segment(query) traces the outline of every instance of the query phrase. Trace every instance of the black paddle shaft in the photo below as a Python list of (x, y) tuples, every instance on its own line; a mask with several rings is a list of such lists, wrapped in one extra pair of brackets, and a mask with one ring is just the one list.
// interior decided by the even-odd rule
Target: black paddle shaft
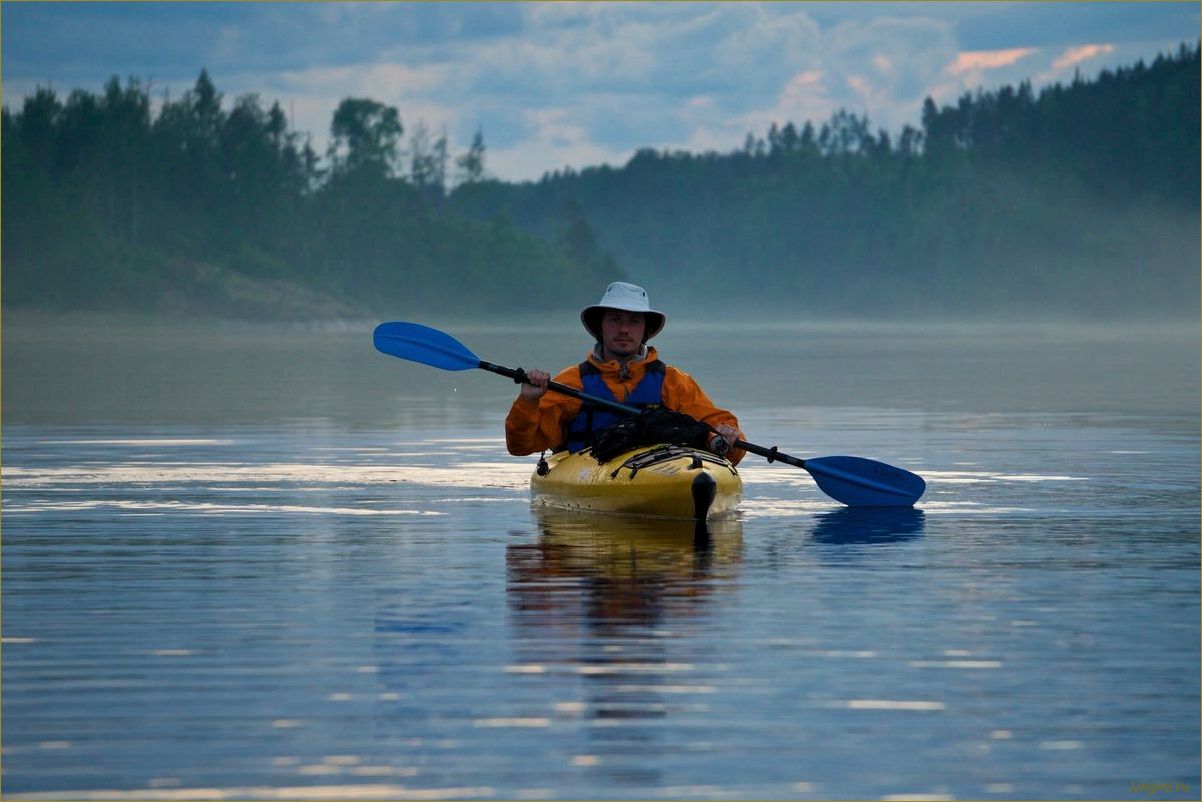
[[(637, 415), (642, 411), (638, 408), (592, 395), (575, 388), (552, 381), (549, 381), (547, 386), (549, 390), (577, 398), (583, 401), (631, 415)], [(523, 368), (515, 369), (480, 360), (478, 368), (511, 378), (517, 384), (529, 383), (528, 377)]]
[(801, 458), (794, 457), (779, 451), (777, 447), (766, 448), (740, 440), (736, 440), (733, 444), (733, 446), (765, 458), (770, 463), (776, 461), (780, 461), (801, 468), (806, 468), (806, 461)]
[[(570, 386), (551, 381), (547, 383), (549, 390), (577, 398), (583, 401), (631, 415), (639, 415), (640, 409), (589, 394)], [(805, 460), (780, 452), (777, 447), (767, 448), (737, 439), (732, 445), (765, 458), (769, 462), (780, 461), (801, 468), (806, 468)], [(516, 383), (528, 383), (528, 377), (523, 368), (514, 369), (480, 359), (478, 368), (510, 378)]]

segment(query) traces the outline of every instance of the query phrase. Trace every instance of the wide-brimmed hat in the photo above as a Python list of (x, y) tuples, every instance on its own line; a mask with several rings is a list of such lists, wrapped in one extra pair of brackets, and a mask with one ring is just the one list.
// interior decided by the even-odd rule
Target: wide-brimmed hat
[(660, 332), (666, 321), (666, 314), (650, 308), (648, 296), (646, 290), (639, 286), (624, 282), (614, 282), (608, 286), (600, 302), (583, 309), (580, 315), (583, 325), (596, 340), (601, 341), (601, 318), (604, 310), (611, 309), (644, 313), (646, 324), (643, 341), (645, 342)]

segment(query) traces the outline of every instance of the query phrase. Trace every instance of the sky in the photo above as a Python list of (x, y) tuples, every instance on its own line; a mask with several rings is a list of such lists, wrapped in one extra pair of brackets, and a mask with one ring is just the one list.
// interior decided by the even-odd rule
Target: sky
[(346, 97), (365, 97), (398, 108), (408, 138), (419, 124), (448, 139), (453, 155), (465, 151), (477, 129), (484, 134), (487, 174), (506, 181), (536, 180), (548, 171), (608, 164), (621, 167), (638, 148), (727, 152), (740, 148), (749, 132), (763, 138), (772, 122), (820, 125), (840, 108), (869, 118), (871, 126), (895, 134), (908, 124), (918, 127), (924, 98), (948, 105), (967, 92), (1030, 81), (1036, 88), (1157, 57), (1200, 39), (1198, 2), (714, 2), (553, 3), (427, 2), (199, 2), (5, 2), (0, 5), (0, 98), (12, 112), (38, 87), (50, 87), (64, 99), (74, 88), (98, 92), (110, 77), (139, 78), (155, 98), (179, 98), (206, 68), (228, 107), (241, 95), (256, 92), (265, 106), (277, 101), (320, 153), (324, 151), (333, 110)]

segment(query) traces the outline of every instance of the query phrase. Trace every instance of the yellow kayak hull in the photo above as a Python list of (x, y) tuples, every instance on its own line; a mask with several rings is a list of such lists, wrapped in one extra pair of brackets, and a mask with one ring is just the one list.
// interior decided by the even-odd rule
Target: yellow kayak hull
[(732, 513), (741, 499), (742, 483), (737, 471), (728, 461), (708, 452), (683, 446), (646, 446), (623, 453), (604, 463), (598, 463), (589, 449), (572, 455), (563, 451), (546, 459), (548, 470), (542, 475), (537, 470), (531, 478), (532, 499), (537, 503), (555, 508), (619, 514), (700, 520)]

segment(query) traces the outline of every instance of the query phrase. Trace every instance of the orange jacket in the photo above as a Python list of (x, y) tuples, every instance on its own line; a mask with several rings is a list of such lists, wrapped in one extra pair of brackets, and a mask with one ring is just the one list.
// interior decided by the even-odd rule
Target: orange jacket
[[(566, 441), (570, 422), (580, 411), (582, 403), (579, 399), (548, 390), (537, 402), (519, 396), (512, 405), (505, 422), (507, 448), (511, 454), (520, 456), (558, 447)], [(729, 424), (737, 429), (739, 425), (736, 417), (728, 411), (716, 407), (694, 379), (687, 373), (671, 366), (665, 366), (662, 394), (664, 407), (689, 415), (709, 425)], [(626, 363), (624, 373), (622, 364), (615, 360), (604, 362), (593, 352), (587, 359), (598, 368), (605, 383), (618, 401), (622, 403), (644, 377), (646, 364), (658, 358), (654, 347), (648, 346), (644, 359)], [(584, 388), (578, 364), (561, 371), (552, 381), (579, 389)], [(736, 465), (746, 453), (742, 450), (732, 448), (726, 457)]]

